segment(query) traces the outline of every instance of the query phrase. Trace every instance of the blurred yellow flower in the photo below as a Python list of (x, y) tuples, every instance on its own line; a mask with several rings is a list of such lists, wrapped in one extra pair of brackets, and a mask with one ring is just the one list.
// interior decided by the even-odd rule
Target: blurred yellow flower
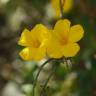
[[(72, 8), (73, 4), (73, 0), (62, 0), (62, 5), (63, 11), (64, 13), (68, 13)], [(60, 17), (60, 0), (51, 0), (51, 2), (53, 9), (55, 12), (56, 17)]]
[(75, 25), (71, 27), (70, 28), (70, 24), (71, 24), (69, 20), (65, 19), (63, 20), (61, 20), (57, 21), (57, 22), (53, 30), (50, 30), (51, 32), (52, 37), (47, 45), (47, 53), (50, 57), (55, 58), (61, 58), (62, 56), (67, 57), (72, 57), (76, 55), (80, 49), (79, 45), (75, 42), (77, 42), (83, 37), (84, 31), (81, 25)]
[(82, 26), (78, 24), (79, 25), (75, 25), (71, 27), (70, 28), (71, 22), (67, 19), (63, 19), (65, 20), (58, 20), (53, 30), (51, 29), (52, 30), (47, 29), (44, 25), (40, 24), (37, 24), (31, 31), (31, 33), (29, 30), (25, 29), (22, 33), (19, 41), (18, 44), (25, 47), (20, 53), (20, 56), (25, 60), (33, 60), (37, 61), (42, 59), (46, 56), (46, 52), (48, 56), (52, 58), (59, 58), (63, 57), (63, 56), (67, 58), (68, 57), (72, 57), (76, 55), (80, 49), (79, 45), (75, 42), (77, 42), (83, 37), (84, 33), (83, 27)]
[(48, 36), (48, 31), (46, 27), (45, 28), (42, 24), (38, 24), (35, 26), (36, 27), (32, 29), (31, 32), (29, 30), (25, 29), (22, 33), (20, 39), (18, 43), (20, 45), (25, 46), (25, 47), (20, 53), (20, 57), (21, 55), (22, 59), (27, 60), (33, 60), (37, 61), (43, 59), (46, 55), (46, 46), (48, 38), (49, 34)]

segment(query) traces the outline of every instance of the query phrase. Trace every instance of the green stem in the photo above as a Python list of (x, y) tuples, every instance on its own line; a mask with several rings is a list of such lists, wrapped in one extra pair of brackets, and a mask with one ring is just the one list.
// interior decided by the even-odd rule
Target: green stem
[(48, 60), (41, 65), (39, 70), (34, 81), (35, 81), (33, 85), (32, 96), (35, 96), (35, 89), (38, 77), (43, 67), (49, 62), (53, 60), (54, 59), (50, 59)]
[[(65, 57), (66, 66), (68, 71), (69, 72), (72, 66), (72, 63), (70, 59), (66, 59)], [(70, 60), (69, 62), (67, 61)]]
[(48, 78), (45, 83), (41, 91), (40, 96), (42, 96), (43, 93), (49, 81), (53, 75), (56, 70), (56, 68), (54, 68), (54, 69), (50, 74), (48, 77)]

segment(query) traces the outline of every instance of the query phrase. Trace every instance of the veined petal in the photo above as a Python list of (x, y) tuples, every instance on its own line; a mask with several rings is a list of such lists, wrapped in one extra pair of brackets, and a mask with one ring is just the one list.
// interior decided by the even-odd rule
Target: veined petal
[(69, 37), (69, 42), (77, 42), (82, 38), (84, 34), (84, 30), (82, 26), (80, 25), (75, 25), (71, 27)]
[(45, 48), (44, 47), (38, 48), (26, 47), (28, 48), (25, 48), (19, 53), (22, 59), (27, 60), (31, 60), (38, 61), (44, 58), (46, 54)]
[(18, 44), (24, 46), (30, 46), (32, 44), (32, 40), (31, 33), (28, 29), (24, 29), (24, 30), (21, 35), (20, 40), (19, 38)]
[(66, 57), (72, 57), (76, 55), (80, 49), (79, 45), (76, 43), (72, 43), (74, 44), (70, 44), (63, 46), (62, 51), (63, 55)]
[(70, 26), (71, 22), (69, 20), (65, 19), (63, 20), (61, 20), (57, 21), (57, 22), (54, 28), (54, 34), (59, 38), (64, 37), (68, 37), (69, 32), (70, 28)]

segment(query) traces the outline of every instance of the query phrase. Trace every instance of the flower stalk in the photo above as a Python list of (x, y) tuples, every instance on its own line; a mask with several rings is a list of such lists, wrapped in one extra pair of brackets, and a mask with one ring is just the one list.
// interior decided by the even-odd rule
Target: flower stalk
[(56, 70), (56, 66), (54, 67), (53, 65), (53, 70), (48, 77), (46, 81), (41, 90), (40, 96), (42, 96), (43, 92), (44, 92), (49, 81), (55, 72)]
[(36, 82), (33, 83), (32, 96), (35, 96), (35, 89), (39, 75), (42, 69), (45, 65), (53, 60), (52, 58), (48, 60), (41, 65), (39, 70), (34, 81)]
[(63, 4), (62, 5), (62, 0), (59, 0), (60, 8), (60, 15), (62, 19), (63, 17), (63, 6), (65, 2), (65, 0), (63, 0)]

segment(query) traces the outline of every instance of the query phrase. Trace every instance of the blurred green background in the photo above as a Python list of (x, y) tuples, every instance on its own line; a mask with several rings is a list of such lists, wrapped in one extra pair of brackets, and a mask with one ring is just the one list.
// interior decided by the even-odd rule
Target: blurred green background
[[(54, 25), (57, 20), (59, 20), (52, 17), (52, 13), (50, 5), (50, 0), (0, 0), (0, 96), (31, 96), (32, 86), (34, 80), (34, 76), (35, 76), (41, 64), (44, 60), (40, 62), (40, 65), (35, 62), (30, 61), (26, 62), (22, 60), (21, 59), (18, 54), (18, 53), (21, 49), (20, 45), (19, 47), (17, 43), (17, 42), (23, 29), (25, 28), (32, 29), (36, 24), (41, 23), (49, 27)], [(60, 65), (56, 71), (54, 78), (52, 78), (48, 84), (48, 86), (45, 91), (46, 91), (46, 95), (43, 96), (96, 96), (96, 0), (72, 0), (74, 1), (74, 5), (71, 11), (66, 14), (64, 14), (64, 18), (65, 18), (69, 19), (72, 23), (73, 24), (79, 24), (83, 25), (85, 32), (84, 38), (79, 42), (81, 49), (78, 55), (73, 58), (72, 59), (73, 63), (71, 69), (67, 68), (64, 64), (60, 64)], [(36, 91), (36, 96), (39, 96), (40, 87), (46, 79), (51, 69), (51, 65), (50, 64), (45, 66), (40, 75), (38, 79), (39, 83), (37, 84)]]

